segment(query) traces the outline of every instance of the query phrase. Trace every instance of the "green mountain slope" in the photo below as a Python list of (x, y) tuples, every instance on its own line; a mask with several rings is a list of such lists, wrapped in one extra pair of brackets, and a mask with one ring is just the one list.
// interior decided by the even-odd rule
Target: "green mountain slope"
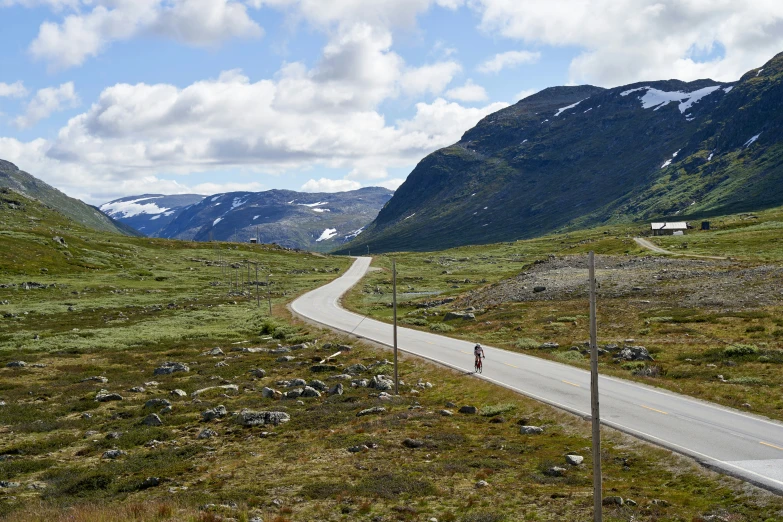
[(104, 214), (100, 210), (81, 201), (70, 197), (40, 180), (25, 172), (18, 169), (16, 165), (0, 159), (0, 187), (8, 188), (37, 200), (58, 211), (82, 225), (96, 230), (131, 235), (141, 235), (130, 227), (112, 219)]
[(783, 53), (759, 69), (749, 72), (733, 85), (705, 79), (687, 83), (676, 80), (640, 83), (609, 89), (587, 86), (549, 88), (485, 118), (457, 143), (425, 157), (365, 231), (338, 252), (359, 251), (368, 246), (372, 252), (399, 250), (434, 250), (468, 244), (480, 244), (534, 237), (553, 231), (617, 222), (677, 217), (682, 219), (783, 205)]

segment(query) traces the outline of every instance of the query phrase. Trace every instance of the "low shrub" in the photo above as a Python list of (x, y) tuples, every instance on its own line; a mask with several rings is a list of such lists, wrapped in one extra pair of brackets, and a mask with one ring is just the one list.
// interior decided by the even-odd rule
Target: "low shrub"
[(758, 353), (758, 349), (755, 345), (749, 344), (736, 344), (728, 347), (724, 349), (724, 355), (727, 357), (740, 357), (754, 354)]
[(567, 351), (555, 353), (555, 357), (561, 360), (566, 361), (580, 361), (584, 360), (584, 356), (578, 351), (572, 350)]
[(495, 416), (511, 411), (516, 408), (516, 405), (512, 403), (502, 403), (494, 405), (484, 406), (479, 410), (479, 415), (490, 417)]
[(433, 323), (429, 325), (429, 329), (436, 332), (442, 332), (440, 333), (450, 332), (454, 330), (454, 327), (451, 326), (443, 323)]
[(540, 342), (534, 339), (528, 338), (518, 338), (515, 343), (516, 348), (523, 349), (534, 349), (538, 348), (541, 344)]
[(403, 319), (402, 318), (401, 322), (406, 324), (418, 326), (427, 326), (428, 322), (424, 319), (422, 318), (408, 317)]
[(745, 376), (747, 377), (739, 377), (726, 380), (726, 382), (730, 384), (747, 385), (761, 385), (764, 383), (762, 379), (755, 377)]
[(762, 325), (754, 325), (746, 328), (746, 333), (762, 332), (766, 332), (766, 327)]

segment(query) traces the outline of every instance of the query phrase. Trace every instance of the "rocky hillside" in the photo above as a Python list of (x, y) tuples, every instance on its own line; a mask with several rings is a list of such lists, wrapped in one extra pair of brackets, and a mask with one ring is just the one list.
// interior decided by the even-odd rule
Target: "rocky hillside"
[(783, 204), (783, 53), (762, 67), (749, 72), (734, 84), (703, 80), (687, 83), (676, 80), (645, 82), (609, 89), (587, 86), (549, 88), (484, 118), (476, 127), (466, 132), (458, 143), (435, 152), (423, 159), (370, 226), (339, 252), (360, 251), (370, 244), (373, 251), (428, 250), (533, 237), (554, 231), (593, 226), (610, 222), (697, 218), (717, 214), (759, 209)]
[(139, 235), (136, 230), (105, 215), (96, 208), (81, 201), (70, 197), (31, 175), (21, 170), (14, 164), (0, 159), (0, 187), (8, 188), (39, 201), (49, 207), (58, 211), (81, 225), (96, 230), (131, 235)]
[(102, 212), (148, 236), (157, 236), (159, 232), (174, 220), (182, 210), (203, 200), (205, 196), (194, 194), (173, 195), (147, 194), (146, 195), (125, 197), (104, 204), (99, 207)]
[(333, 250), (353, 238), (376, 217), (380, 209), (389, 201), (394, 192), (380, 187), (370, 187), (353, 191), (337, 193), (303, 193), (286, 190), (273, 190), (262, 192), (234, 192), (210, 196), (184, 209), (165, 227), (158, 231), (157, 236), (161, 237), (202, 241), (208, 240), (245, 242), (257, 237), (261, 243), (276, 243), (282, 246), (318, 251)]

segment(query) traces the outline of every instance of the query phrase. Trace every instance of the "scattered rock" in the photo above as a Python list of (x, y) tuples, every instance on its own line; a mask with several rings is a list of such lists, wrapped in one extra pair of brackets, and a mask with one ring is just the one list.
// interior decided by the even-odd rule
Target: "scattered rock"
[(160, 426), (164, 424), (157, 414), (152, 413), (148, 415), (142, 420), (142, 424), (149, 426)]
[(302, 388), (296, 388), (294, 389), (284, 393), (283, 396), (287, 399), (293, 399), (298, 398), (302, 396), (303, 390)]
[(211, 350), (203, 353), (202, 355), (209, 356), (220, 356), (225, 355), (222, 349), (218, 347), (216, 347)]
[(355, 379), (351, 381), (351, 386), (355, 388), (359, 387), (363, 387), (365, 388), (369, 386), (369, 381), (365, 379)]
[(107, 459), (115, 459), (127, 454), (125, 451), (119, 450), (113, 449), (115, 450), (109, 450), (103, 453), (102, 458)]
[(151, 488), (160, 485), (160, 479), (157, 477), (148, 477), (140, 484), (139, 489), (142, 490)]
[(522, 434), (531, 435), (535, 435), (542, 434), (544, 430), (543, 429), (542, 427), (534, 426), (523, 425), (520, 429), (520, 433)]
[(172, 412), (173, 410), (172, 406), (167, 406), (163, 408), (162, 408), (159, 413), (162, 414), (168, 414)]
[(378, 406), (367, 409), (359, 411), (356, 416), (359, 417), (372, 414), (377, 414), (386, 412), (386, 408), (384, 407), (383, 407)]
[(108, 440), (112, 440), (120, 438), (122, 434), (123, 433), (115, 431), (107, 434), (105, 438)]
[(186, 364), (178, 362), (166, 362), (154, 370), (154, 375), (166, 375), (171, 374), (177, 372), (189, 372), (190, 368)]
[(95, 382), (103, 384), (108, 383), (108, 379), (104, 376), (93, 376), (81, 380), (80, 383), (91, 382)]
[(186, 397), (187, 395), (187, 393), (183, 390), (179, 389), (175, 389), (170, 392), (170, 393), (172, 396), (181, 397)]
[(573, 466), (577, 466), (579, 465), (584, 461), (584, 457), (577, 455), (570, 454), (565, 456), (566, 463)]
[(307, 385), (317, 390), (322, 392), (326, 392), (328, 390), (328, 386), (322, 381), (318, 380), (311, 380)]
[(229, 364), (225, 361), (221, 361), (217, 363), (216, 362), (215, 367), (219, 368), (223, 367), (227, 367), (228, 365)]
[[(339, 370), (339, 367), (335, 365), (325, 364), (318, 364), (310, 367), (310, 371), (316, 373), (326, 372), (330, 372)], [(345, 378), (349, 379), (352, 377), (349, 375), (346, 377), (336, 377), (339, 378)], [(331, 377), (334, 379), (335, 377)]]
[(659, 499), (655, 499), (651, 501), (651, 505), (656, 505), (662, 507), (667, 507), (670, 505), (668, 501)]
[(459, 412), (459, 413), (468, 414), (477, 414), (478, 412), (478, 408), (474, 406), (466, 406), (468, 405), (460, 407)]
[(249, 372), (252, 376), (259, 378), (264, 378), (266, 375), (266, 371), (262, 369), (254, 369)]
[(368, 371), (368, 369), (365, 365), (361, 364), (353, 364), (345, 369), (345, 373), (352, 375), (357, 375)]
[(423, 446), (424, 442), (420, 440), (407, 438), (402, 442), (402, 445), (408, 448), (419, 448)]
[(444, 321), (460, 319), (465, 320), (475, 320), (475, 314), (468, 312), (460, 312), (450, 311), (449, 313), (448, 311), (444, 317)]
[(489, 422), (492, 423), (505, 423), (506, 421), (506, 419), (504, 417), (500, 416), (495, 416), (497, 417), (492, 417)]
[(220, 405), (216, 407), (207, 410), (202, 413), (202, 419), (206, 422), (216, 419), (222, 418), (228, 415), (228, 412), (224, 405)]
[(289, 387), (295, 387), (300, 386), (298, 387), (304, 386), (307, 384), (305, 380), (300, 378), (297, 378), (287, 382), (289, 383), (286, 385)]
[(201, 394), (210, 390), (221, 389), (227, 391), (234, 391), (238, 393), (239, 389), (238, 385), (230, 384), (222, 385), (209, 387), (197, 390), (192, 393), (190, 397), (196, 397)]
[(386, 391), (390, 390), (394, 388), (394, 382), (388, 377), (384, 375), (375, 375), (369, 383), (368, 387), (381, 391)]
[(289, 362), (294, 360), (296, 358), (293, 356), (282, 356), (277, 359), (277, 362)]
[(304, 397), (321, 397), (321, 392), (309, 386), (305, 386), (302, 392), (301, 396)]
[(329, 391), (329, 395), (343, 395), (344, 391), (343, 385), (341, 383), (337, 383), (336, 385), (332, 387)]
[(453, 412), (452, 411), (447, 409), (444, 409), (439, 411), (439, 414), (443, 416), (453, 416)]
[(206, 428), (199, 433), (197, 437), (199, 439), (208, 439), (217, 436), (218, 434), (217, 432), (209, 428)]
[(94, 416), (88, 412), (85, 412), (81, 414), (81, 418), (86, 419), (90, 419)]
[(488, 482), (487, 482), (484, 480), (479, 480), (476, 484), (476, 488), (485, 488), (489, 486)]
[(559, 348), (559, 344), (555, 342), (545, 342), (538, 347), (541, 349), (555, 349)]
[(106, 389), (102, 389), (96, 394), (95, 401), (100, 402), (120, 401), (125, 399), (122, 396), (116, 393), (109, 393)]
[(21, 368), (27, 366), (27, 363), (24, 361), (18, 360), (20, 361), (12, 361), (6, 364), (6, 367), (11, 368)]
[(554, 477), (560, 477), (564, 476), (567, 470), (564, 467), (554, 466), (549, 468), (544, 471), (544, 475)]
[(624, 502), (627, 505), (632, 507), (637, 506), (637, 502), (631, 499), (625, 499)]
[(456, 404), (450, 401), (445, 404), (446, 409), (447, 408), (452, 408), (456, 407)]
[(369, 450), (368, 446), (362, 444), (362, 445), (353, 446), (348, 448), (348, 451), (352, 453), (357, 453)]
[(141, 386), (137, 386), (129, 389), (128, 391), (134, 393), (143, 393), (147, 390), (143, 387)]
[(622, 506), (624, 505), (624, 501), (622, 497), (616, 496), (611, 496), (607, 497), (604, 497), (602, 501), (602, 505), (609, 506), (613, 505)]
[(154, 398), (145, 402), (144, 408), (158, 408), (170, 406), (172, 404), (166, 399), (158, 398)]
[(645, 347), (641, 346), (625, 346), (616, 356), (616, 358), (628, 361), (652, 361), (654, 360), (650, 355), (648, 351)]
[(282, 397), (282, 393), (278, 391), (271, 388), (265, 387), (262, 390), (262, 397), (265, 398), (281, 399)]
[(245, 427), (262, 426), (269, 424), (275, 426), (290, 421), (290, 415), (284, 412), (264, 411), (254, 411), (244, 409), (235, 416), (235, 422)]
[(20, 483), (16, 482), (6, 481), (0, 481), (0, 488), (16, 488), (20, 486)]

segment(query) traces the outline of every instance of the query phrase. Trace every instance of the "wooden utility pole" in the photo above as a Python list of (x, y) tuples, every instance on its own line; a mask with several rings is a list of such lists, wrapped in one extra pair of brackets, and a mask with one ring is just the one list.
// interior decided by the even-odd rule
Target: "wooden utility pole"
[(592, 436), (593, 478), (594, 522), (602, 522), (602, 484), (599, 401), (598, 380), (598, 357), (597, 334), (596, 303), (596, 287), (594, 251), (589, 251), (590, 326), (591, 377), (591, 402)]
[(393, 337), (394, 359), (394, 377), (395, 395), (399, 395), (398, 385), (399, 381), (398, 376), (398, 356), (397, 333), (397, 302), (396, 279), (396, 264), (395, 260), (392, 260), (392, 271), (393, 293)]
[(270, 282), (270, 274), (267, 274), (266, 282), (267, 284), (267, 294), (269, 310), (269, 315), (271, 318), (272, 314), (271, 291)]
[(256, 262), (255, 265), (255, 281), (256, 291), (257, 303), (257, 307), (260, 308), (260, 298), (259, 291), (258, 270), (258, 262)]

